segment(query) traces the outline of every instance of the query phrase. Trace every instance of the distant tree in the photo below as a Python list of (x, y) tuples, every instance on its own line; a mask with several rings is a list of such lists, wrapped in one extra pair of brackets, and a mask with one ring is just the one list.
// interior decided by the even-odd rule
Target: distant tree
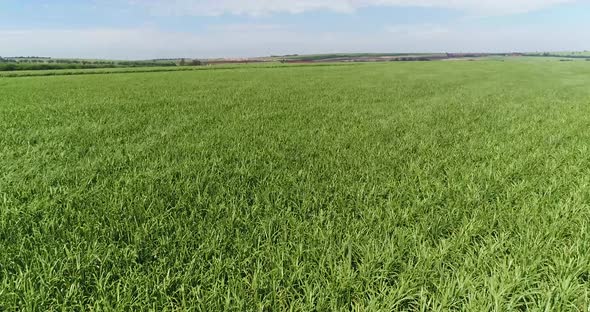
[(186, 62), (184, 58), (183, 57), (180, 61), (179, 65), (181, 66), (185, 66), (186, 64)]
[(191, 62), (191, 65), (194, 66), (198, 66), (202, 65), (202, 62), (201, 61), (197, 59), (193, 59)]

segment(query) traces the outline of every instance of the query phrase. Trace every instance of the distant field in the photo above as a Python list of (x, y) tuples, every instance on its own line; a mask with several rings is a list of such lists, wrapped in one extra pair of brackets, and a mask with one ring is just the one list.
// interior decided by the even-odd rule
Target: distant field
[(312, 66), (237, 67), (232, 69), (41, 77), (0, 78), (0, 311), (159, 311), (172, 310), (219, 311), (322, 311), (345, 310), (372, 311), (549, 311), (588, 310), (590, 297), (590, 62), (480, 62), (415, 62)]
[(0, 58), (0, 73), (4, 72), (25, 71), (65, 70), (102, 69), (129, 68), (138, 67), (152, 67), (156, 66), (161, 67), (167, 66), (172, 67), (178, 66), (175, 62), (148, 61), (111, 61), (89, 60), (64, 60), (42, 59), (4, 59)]
[(483, 57), (460, 59), (449, 59), (444, 61), (459, 61), (461, 62), (469, 60), (472, 61), (495, 61), (518, 62), (522, 63), (529, 62), (527, 63), (536, 62), (561, 62), (565, 61), (580, 62), (586, 61), (586, 58), (574, 58), (551, 56), (487, 56)]
[(581, 56), (583, 56), (590, 57), (590, 51), (571, 51), (569, 52), (558, 52), (552, 53), (550, 54), (564, 55)]
[[(188, 71), (209, 69), (208, 67), (200, 66), (196, 66), (176, 67), (169, 66), (165, 67), (144, 67), (122, 68), (107, 68), (85, 69), (64, 69), (42, 70), (33, 70), (29, 71), (25, 70), (19, 71), (0, 71), (0, 77), (21, 77), (44, 76), (82, 75), (89, 74), (110, 74), (131, 73), (154, 72)], [(216, 68), (227, 68), (232, 66), (224, 65), (217, 65)]]
[(0, 77), (18, 77), (41, 76), (70, 75), (93, 74), (102, 74), (125, 73), (152, 72), (170, 71), (189, 70), (197, 69), (197, 67), (138, 67), (134, 68), (116, 68), (74, 69), (61, 69), (39, 70), (30, 70), (8, 71), (0, 71)]
[(543, 57), (558, 57), (573, 58), (590, 59), (590, 51), (584, 51), (576, 52), (573, 51), (569, 52), (555, 52), (533, 53), (527, 53), (528, 56)]
[(415, 57), (420, 56), (424, 56), (437, 55), (439, 54), (417, 53), (410, 54), (408, 53), (335, 53), (333, 54), (324, 54), (302, 55), (291, 55), (283, 57), (277, 57), (277, 58), (289, 60), (304, 60), (317, 61), (329, 59), (342, 58), (378, 57), (394, 57), (413, 56)]
[(271, 68), (304, 67), (341, 66), (353, 66), (362, 64), (328, 63), (298, 64), (283, 64), (276, 62), (260, 62), (262, 63), (236, 64), (219, 64), (208, 66), (194, 66), (174, 67), (170, 66), (160, 67), (145, 67), (123, 68), (80, 69), (60, 70), (42, 70), (22, 71), (4, 72), (0, 71), (0, 78), (13, 78), (24, 77), (47, 76), (60, 76), (83, 75), (114, 74), (141, 73), (173, 72), (188, 71), (219, 70), (259, 68)]

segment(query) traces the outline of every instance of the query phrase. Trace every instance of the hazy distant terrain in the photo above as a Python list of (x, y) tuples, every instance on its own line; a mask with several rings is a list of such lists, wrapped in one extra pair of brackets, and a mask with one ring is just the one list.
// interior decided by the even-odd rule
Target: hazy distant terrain
[(278, 56), (243, 58), (228, 58), (206, 59), (187, 58), (142, 60), (131, 61), (127, 60), (65, 59), (55, 59), (47, 57), (0, 57), (0, 72), (13, 71), (61, 70), (129, 68), (162, 67), (181, 67), (211, 65), (244, 64), (269, 63), (328, 63), (351, 62), (425, 61), (456, 60), (483, 60), (496, 59), (496, 60), (533, 57), (548, 58), (558, 58), (562, 60), (590, 60), (590, 52), (559, 52), (525, 53), (348, 53), (301, 55), (297, 54)]

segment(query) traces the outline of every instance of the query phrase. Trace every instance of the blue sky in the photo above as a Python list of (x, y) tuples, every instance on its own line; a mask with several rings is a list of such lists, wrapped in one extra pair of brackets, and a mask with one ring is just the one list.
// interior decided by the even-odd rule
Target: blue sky
[(234, 57), (261, 56), (274, 54), (352, 52), (475, 52), (590, 50), (590, 3), (586, 0), (328, 0), (53, 0), (0, 0), (0, 56), (37, 55), (42, 56), (131, 59), (179, 57)]

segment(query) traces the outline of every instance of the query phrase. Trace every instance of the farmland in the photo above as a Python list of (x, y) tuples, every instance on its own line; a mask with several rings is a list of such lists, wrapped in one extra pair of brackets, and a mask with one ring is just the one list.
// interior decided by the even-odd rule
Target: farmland
[(23, 71), (68, 70), (101, 69), (123, 68), (142, 67), (154, 67), (177, 66), (177, 63), (171, 60), (169, 61), (160, 61), (156, 60), (146, 61), (117, 61), (95, 60), (60, 59), (28, 57), (26, 58), (4, 58), (0, 57), (0, 72)]
[(407, 62), (314, 66), (231, 67), (225, 69), (22, 77), (0, 77), (0, 311), (117, 310), (298, 311), (357, 310), (361, 311), (430, 310), (439, 311), (586, 310), (590, 299), (590, 62), (539, 62), (458, 61), (452, 62)]

